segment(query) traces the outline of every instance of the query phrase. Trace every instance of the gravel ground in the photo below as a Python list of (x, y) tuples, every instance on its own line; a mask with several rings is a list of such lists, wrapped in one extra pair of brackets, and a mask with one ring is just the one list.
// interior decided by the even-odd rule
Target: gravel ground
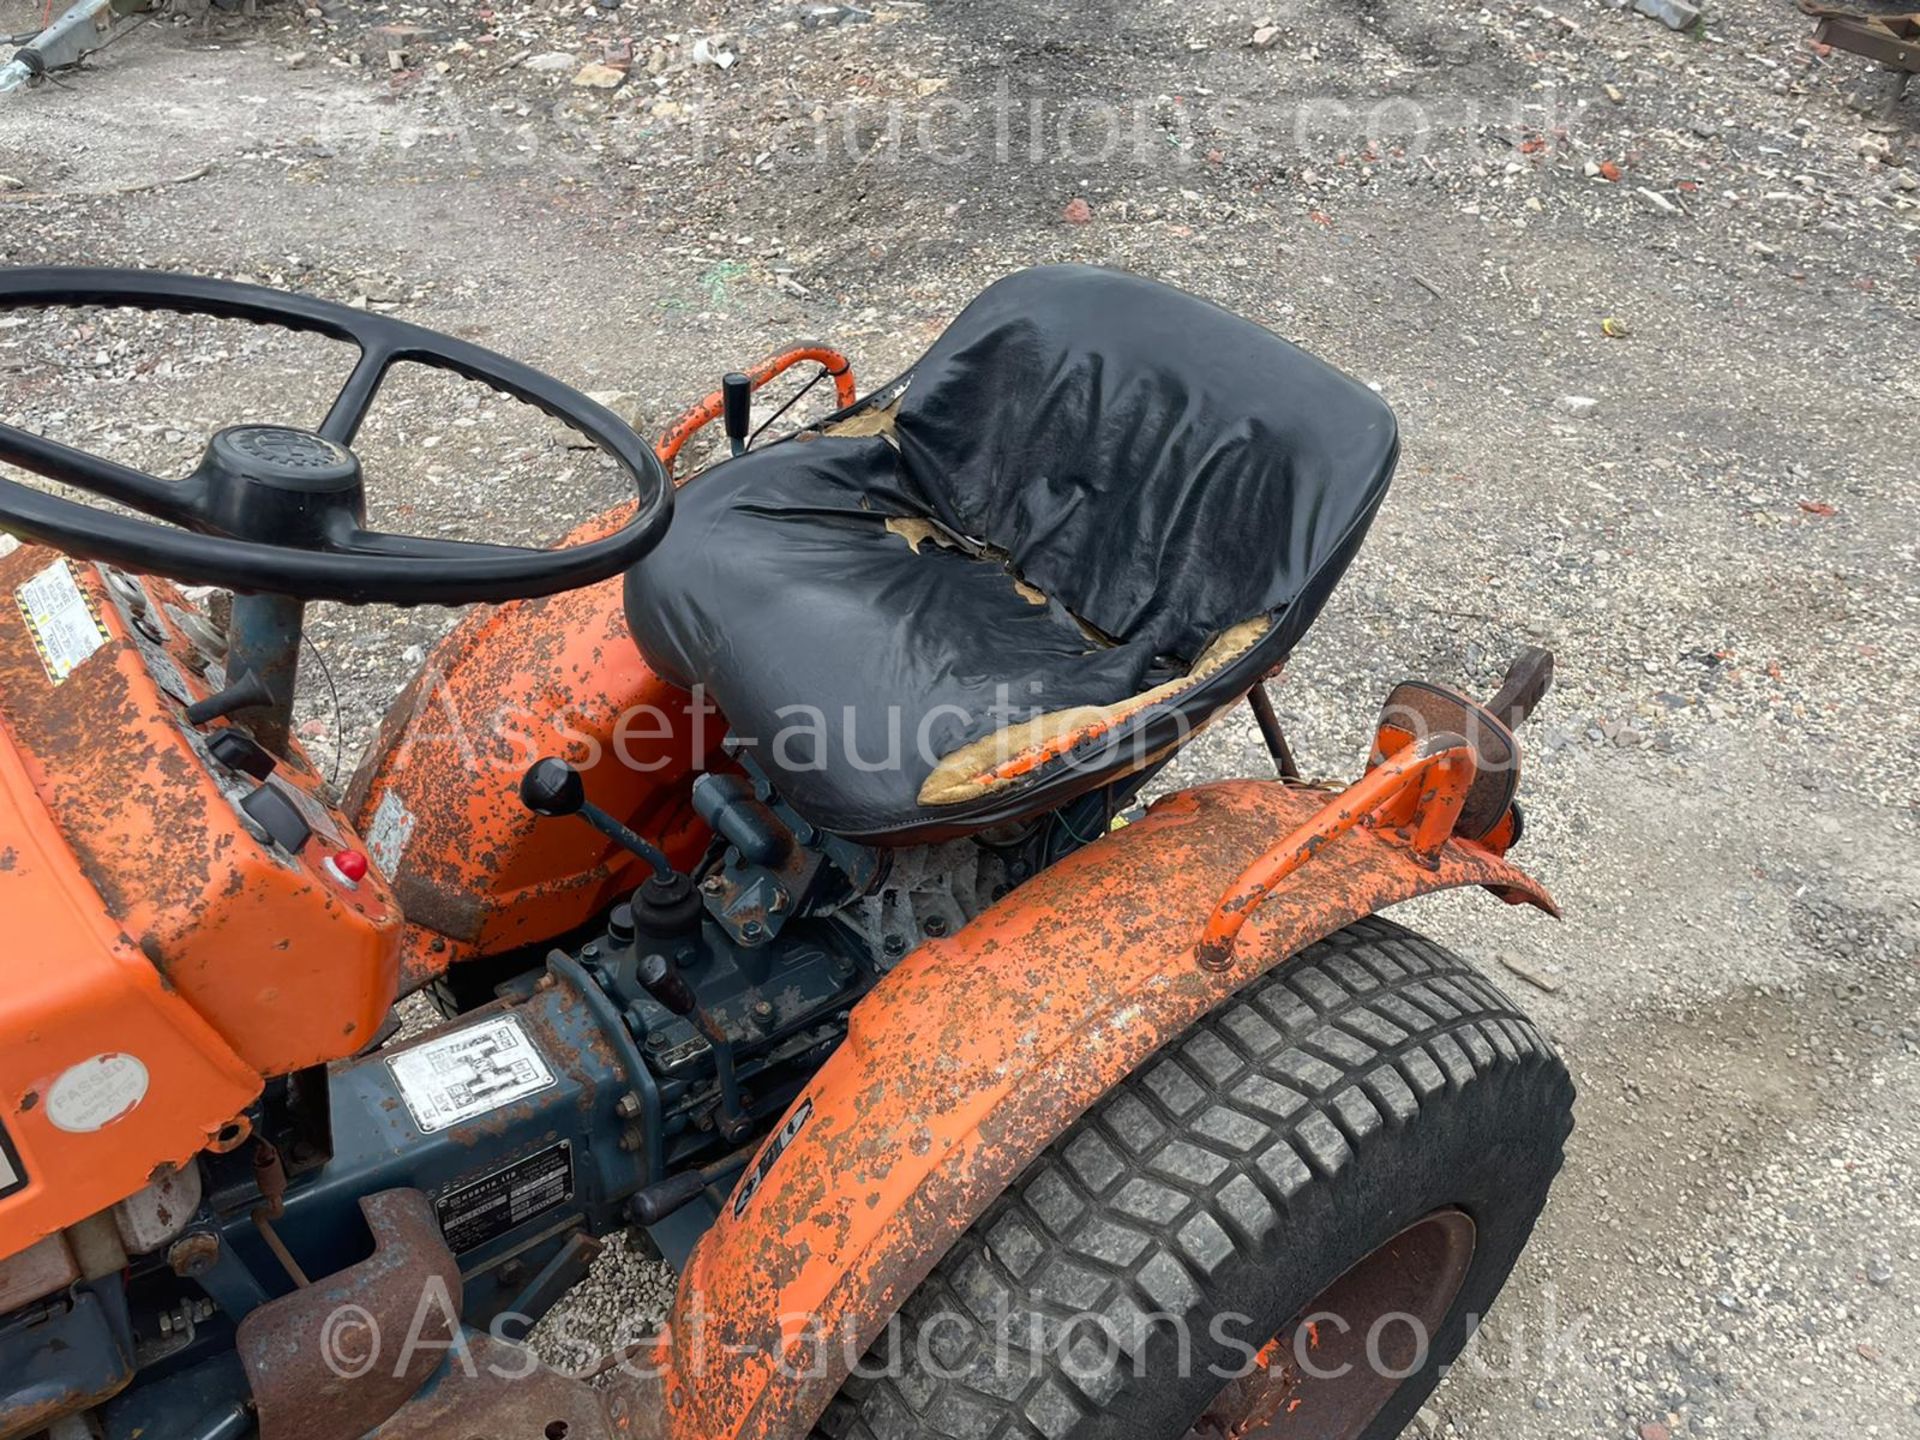
[[(1244, 10), (1210, 0), (1016, 4), (496, 4), (348, 6), (152, 24), (55, 88), (0, 100), (0, 261), (152, 264), (258, 278), (395, 312), (510, 352), (592, 390), (617, 390), (653, 426), (729, 367), (803, 331), (838, 340), (872, 381), (896, 372), (987, 281), (1022, 264), (1065, 257), (1125, 265), (1220, 299), (1377, 385), (1401, 416), (1407, 445), (1397, 486), (1350, 578), (1298, 656), (1277, 700), (1308, 769), (1351, 774), (1384, 689), (1407, 673), (1490, 688), (1515, 646), (1551, 644), (1561, 683), (1531, 726), (1526, 856), (1566, 907), (1561, 926), (1462, 896), (1402, 914), (1502, 975), (1560, 1040), (1583, 1090), (1568, 1171), (1508, 1297), (1420, 1423), (1430, 1433), (1486, 1438), (1920, 1434), (1920, 980), (1916, 826), (1920, 745), (1916, 321), (1920, 311), (1919, 99), (1865, 117), (1847, 105), (1866, 64), (1809, 47), (1809, 23), (1782, 0), (1715, 0), (1687, 34), (1606, 5), (1314, 0)], [(317, 413), (319, 357), (243, 327), (96, 316), (0, 329), (0, 416), (184, 470), (209, 425)], [(604, 470), (495, 398), (421, 380), (397, 388), (366, 445), (378, 519), (492, 538), (548, 537), (613, 493)], [(340, 695), (309, 672), (305, 734), (350, 765), (375, 716), (451, 615), (320, 609), (314, 630)], [(663, 1303), (670, 1277), (616, 1253), (542, 1333), (550, 1353)], [(1257, 736), (1237, 720), (1197, 741), (1166, 783), (1262, 772)], [(0, 32), (24, 28), (38, 1), (0, 0)]]

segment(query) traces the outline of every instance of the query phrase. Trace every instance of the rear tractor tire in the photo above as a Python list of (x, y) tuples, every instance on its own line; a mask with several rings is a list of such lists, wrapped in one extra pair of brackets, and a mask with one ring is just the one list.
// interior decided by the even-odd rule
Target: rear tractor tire
[(1309, 1440), (1386, 1440), (1403, 1432), (1502, 1287), (1540, 1215), (1572, 1124), (1573, 1084), (1548, 1040), (1494, 985), (1442, 947), (1378, 917), (1356, 922), (1255, 981), (1120, 1083), (1064, 1134), (973, 1225), (909, 1299), (821, 1418), (814, 1440), (1233, 1440), (1270, 1435)]

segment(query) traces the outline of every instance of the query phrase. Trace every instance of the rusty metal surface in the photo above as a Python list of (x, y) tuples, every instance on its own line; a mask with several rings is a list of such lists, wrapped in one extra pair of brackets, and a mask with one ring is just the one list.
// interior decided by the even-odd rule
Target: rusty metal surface
[[(104, 648), (58, 687), (50, 687), (14, 611), (0, 607), (0, 911), (12, 937), (29, 937), (0, 950), (0, 985), (8, 999), (0, 1018), (0, 1119), (27, 1179), (0, 1200), (0, 1260), (141, 1191), (165, 1165), (182, 1166), (259, 1093), (261, 1080), (107, 913), (88, 873), (87, 857), (76, 853), (45, 799), (46, 766), (21, 748), (11, 712), (19, 706), (55, 705), (83, 684), (123, 685), (117, 657)], [(117, 1066), (121, 1054), (138, 1056), (154, 1100), (138, 1099), (107, 1127), (75, 1133), (53, 1123), (47, 1098), (60, 1077), (77, 1066)], [(0, 560), (0, 590), (7, 594), (53, 560), (47, 552), (24, 548)], [(52, 692), (37, 701), (12, 692), (15, 683)], [(33, 672), (13, 664), (21, 646)]]
[(1890, 69), (1920, 74), (1920, 11), (1902, 15), (1882, 15), (1822, 4), (1815, 0), (1799, 0), (1800, 11), (1819, 22), (1814, 41), (1875, 60)]
[[(1355, 1264), (1300, 1310), (1258, 1354), (1248, 1373), (1231, 1379), (1188, 1434), (1187, 1440), (1355, 1440), (1367, 1433), (1419, 1358), (1415, 1349), (1440, 1330), (1468, 1275), (1477, 1245), (1477, 1228), (1466, 1212), (1448, 1207), (1413, 1223)], [(1379, 1324), (1386, 1316), (1407, 1322), (1398, 1336)]]
[(1253, 861), (1219, 899), (1204, 928), (1196, 958), (1202, 968), (1217, 972), (1231, 969), (1238, 935), (1256, 908), (1279, 886), (1326, 846), (1359, 826), (1372, 826), (1376, 835), (1408, 846), (1410, 857), (1424, 867), (1433, 865), (1475, 776), (1471, 751), (1464, 743), (1445, 745), (1431, 740), (1411, 744), (1369, 771), (1362, 780), (1340, 793)]
[[(691, 780), (702, 771), (731, 769), (720, 750), (727, 726), (718, 711), (653, 673), (627, 630), (623, 582), (617, 578), (584, 589), (474, 611), (443, 640), (392, 706), (348, 791), (346, 808), (370, 834), (383, 801), (403, 806), (407, 833), (385, 860), (409, 922), (402, 945), (400, 989), (411, 992), (460, 961), (538, 943), (585, 922), (643, 879), (645, 870), (624, 849), (582, 827), (545, 825), (519, 805), (514, 786), (535, 755), (560, 755), (584, 772), (591, 800), (659, 845), (683, 869), (700, 858), (710, 834), (691, 807)], [(841, 406), (854, 402), (854, 380), (845, 355), (810, 341), (769, 357), (750, 369), (757, 387), (797, 363), (818, 362), (832, 374)], [(667, 463), (694, 432), (721, 413), (718, 390), (683, 415), (655, 450)], [(632, 505), (618, 506), (574, 530), (562, 543), (577, 546), (610, 533), (631, 517)]]
[[(261, 1440), (333, 1440), (363, 1434), (389, 1418), (421, 1387), (443, 1360), (457, 1326), (462, 1292), (458, 1265), (442, 1237), (429, 1200), (418, 1190), (400, 1189), (362, 1197), (360, 1207), (375, 1241), (371, 1257), (253, 1310), (239, 1325), (235, 1344), (253, 1389)], [(371, 1356), (362, 1373), (356, 1373), (362, 1354)], [(373, 1329), (358, 1323), (361, 1315), (371, 1318)], [(412, 1336), (411, 1354), (401, 1343)]]
[(134, 1377), (134, 1355), (117, 1335), (97, 1295), (83, 1287), (72, 1292), (71, 1307), (41, 1321), (40, 1349), (26, 1357), (26, 1364), (6, 1377), (6, 1390), (0, 1393), (0, 1440), (42, 1440), (56, 1430), (56, 1422), (77, 1418), (120, 1393)]
[(177, 588), (151, 577), (122, 577), (120, 585), (141, 595), (138, 610), (125, 606), (103, 567), (71, 561), (41, 547), (25, 546), (0, 561), (0, 591), (10, 598), (29, 579), (64, 563), (106, 637), (100, 648), (57, 684), (51, 680), (17, 605), (0, 604), (0, 724), (30, 763), (34, 791), (97, 898), (100, 912), (242, 1059), (264, 1076), (349, 1056), (374, 1034), (393, 1002), (401, 919), (384, 881), (373, 875), (351, 891), (328, 878), (321, 861), (335, 849), (359, 844), (323, 798), (321, 777), (295, 746), (280, 759), (271, 781), (308, 814), (316, 835), (296, 858), (256, 840), (234, 801), (256, 782), (219, 773), (205, 753), (206, 735), (183, 719), (188, 702), (206, 698), (212, 684), (189, 665), (195, 650), (173, 617), (190, 609)]
[(401, 991), (416, 989), (455, 962), (543, 941), (583, 923), (638, 884), (648, 871), (624, 849), (582, 823), (540, 820), (521, 805), (516, 786), (534, 756), (560, 755), (582, 771), (589, 799), (658, 844), (678, 866), (687, 867), (703, 853), (709, 834), (692, 810), (691, 785), (698, 768), (723, 768), (724, 721), (717, 711), (652, 673), (628, 633), (620, 580), (572, 592), (473, 611), (441, 642), (394, 704), (348, 793), (346, 807), (370, 835), (383, 802), (410, 817), (403, 837), (374, 859), (388, 867), (408, 922), (401, 963)]
[(545, 1369), (524, 1348), (483, 1336), (473, 1336), (444, 1372), (401, 1409), (369, 1433), (368, 1440), (568, 1440), (649, 1440), (660, 1435), (660, 1407), (654, 1387), (643, 1379), (616, 1374), (613, 1383), (600, 1389), (586, 1380)]
[(691, 1258), (654, 1360), (667, 1371), (667, 1429), (682, 1440), (783, 1440), (806, 1433), (880, 1326), (966, 1227), (1057, 1134), (1156, 1049), (1262, 972), (1354, 919), (1428, 891), (1474, 884), (1551, 911), (1552, 901), (1537, 883), (1481, 846), (1447, 841), (1427, 867), (1403, 842), (1361, 826), (1329, 840), (1247, 917), (1228, 969), (1212, 972), (1198, 963), (1198, 942), (1213, 904), (1267, 847), (1312, 818), (1329, 797), (1268, 782), (1234, 781), (1169, 796), (1145, 817), (1046, 870), (955, 937), (919, 948), (856, 1008), (847, 1039), (788, 1114), (808, 1114), (746, 1203), (730, 1204)]
[[(659, 845), (683, 869), (700, 858), (710, 834), (691, 806), (691, 780), (702, 771), (731, 769), (721, 752), (725, 717), (655, 674), (640, 655), (628, 630), (619, 578), (575, 591), (475, 610), (444, 639), (391, 707), (348, 790), (346, 808), (367, 834), (389, 796), (408, 816), (406, 836), (385, 860), (408, 921), (402, 944), (400, 989), (412, 992), (457, 962), (541, 942), (583, 923), (644, 878), (644, 869), (623, 848), (580, 827), (544, 825), (519, 805), (514, 786), (534, 756), (559, 755), (584, 772), (591, 800)], [(856, 385), (846, 356), (826, 346), (804, 341), (750, 367), (756, 388), (796, 364), (819, 363), (832, 376), (840, 406), (853, 404)], [(668, 464), (688, 438), (722, 412), (717, 390), (684, 414), (655, 449)], [(578, 546), (611, 533), (632, 516), (626, 503), (576, 528), (561, 543)]]

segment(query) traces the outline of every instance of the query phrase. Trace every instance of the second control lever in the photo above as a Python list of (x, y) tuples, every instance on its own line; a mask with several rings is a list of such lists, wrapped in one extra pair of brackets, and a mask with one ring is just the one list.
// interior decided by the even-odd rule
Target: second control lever
[(720, 1105), (717, 1125), (722, 1137), (737, 1142), (751, 1127), (751, 1119), (746, 1115), (739, 1087), (731, 1038), (714, 1015), (699, 1005), (695, 992), (677, 966), (666, 955), (655, 952), (640, 957), (636, 979), (649, 996), (675, 1015), (691, 1019), (713, 1049), (720, 1092)]
[(749, 442), (753, 385), (752, 378), (744, 373), (732, 372), (722, 378), (723, 423), (731, 454), (736, 457), (746, 452)]

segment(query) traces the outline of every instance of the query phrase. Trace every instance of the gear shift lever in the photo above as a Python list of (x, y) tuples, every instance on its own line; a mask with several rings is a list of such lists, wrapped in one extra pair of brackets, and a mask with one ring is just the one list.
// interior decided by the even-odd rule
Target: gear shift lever
[(678, 876), (669, 858), (656, 846), (599, 807), (586, 800), (582, 778), (576, 768), (555, 757), (537, 761), (524, 775), (520, 784), (520, 798), (528, 810), (545, 817), (576, 815), (650, 866), (656, 879), (664, 881)]
[(750, 428), (753, 385), (751, 376), (733, 371), (722, 378), (723, 422), (732, 455), (739, 456), (747, 449)]

